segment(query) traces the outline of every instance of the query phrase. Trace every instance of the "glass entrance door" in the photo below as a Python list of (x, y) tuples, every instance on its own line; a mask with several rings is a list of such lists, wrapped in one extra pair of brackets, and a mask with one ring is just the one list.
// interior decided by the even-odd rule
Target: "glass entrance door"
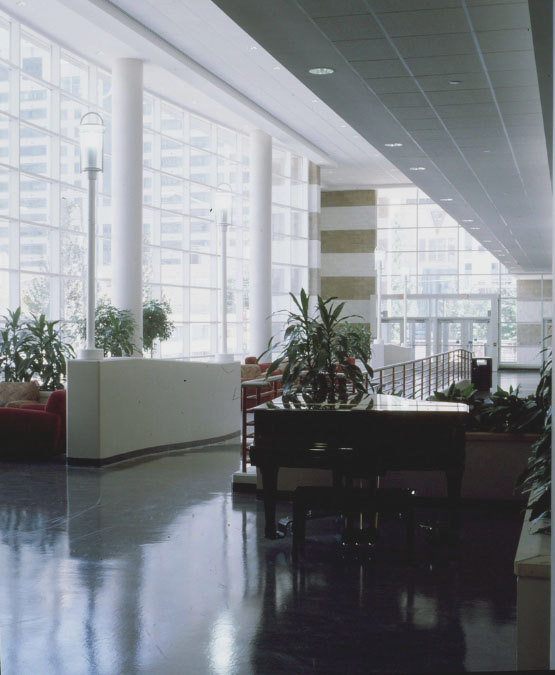
[(439, 325), (438, 336), (439, 340), (438, 349), (441, 352), (462, 348), (471, 351), (475, 357), (484, 357), (489, 355), (490, 347), (490, 337), (489, 333), (490, 323), (489, 319), (465, 318), (458, 318), (454, 319), (439, 319)]
[(426, 319), (410, 319), (407, 321), (408, 333), (408, 343), (414, 350), (414, 359), (420, 359), (429, 356), (429, 345), (431, 344), (430, 335), (430, 322)]

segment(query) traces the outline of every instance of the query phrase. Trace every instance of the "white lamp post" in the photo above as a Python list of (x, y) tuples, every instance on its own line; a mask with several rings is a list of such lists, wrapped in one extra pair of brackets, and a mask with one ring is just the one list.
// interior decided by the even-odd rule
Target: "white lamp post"
[(216, 361), (222, 363), (233, 362), (233, 355), (228, 354), (227, 347), (227, 229), (231, 225), (232, 215), (232, 194), (230, 185), (224, 182), (218, 186), (215, 196), (215, 200), (216, 222), (221, 226), (221, 251), (220, 262), (221, 284), (221, 301), (220, 305), (221, 321), (221, 343), (220, 352), (216, 356)]
[(102, 360), (104, 350), (95, 348), (95, 244), (96, 222), (96, 184), (97, 174), (103, 171), (103, 159), (104, 125), (102, 117), (97, 112), (89, 112), (82, 116), (79, 129), (80, 135), (80, 150), (81, 172), (86, 172), (88, 176), (88, 251), (87, 274), (87, 302), (86, 325), (86, 347), (80, 351), (80, 358), (88, 360)]
[(376, 333), (376, 338), (375, 343), (381, 344), (382, 342), (381, 324), (382, 320), (381, 313), (381, 290), (383, 266), (385, 256), (385, 252), (381, 249), (376, 249), (374, 253), (377, 277), (376, 278), (377, 289), (376, 290), (376, 312), (377, 316)]

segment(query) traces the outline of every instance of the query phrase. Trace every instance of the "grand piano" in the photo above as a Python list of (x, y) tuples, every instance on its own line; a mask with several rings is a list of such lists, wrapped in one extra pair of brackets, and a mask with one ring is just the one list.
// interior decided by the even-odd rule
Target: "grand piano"
[(366, 394), (355, 403), (317, 404), (305, 403), (301, 397), (293, 402), (276, 399), (254, 408), (254, 443), (250, 451), (251, 464), (261, 469), (265, 518), (265, 537), (277, 538), (275, 519), (278, 471), (280, 467), (322, 468), (332, 470), (335, 485), (339, 486), (345, 477), (359, 477), (372, 479), (388, 471), (427, 470), (443, 471), (446, 477), (451, 529), (458, 534), (460, 522), (460, 496), (465, 457), (465, 438), (464, 427), (468, 413), (468, 406), (456, 403), (422, 401), (381, 394)]

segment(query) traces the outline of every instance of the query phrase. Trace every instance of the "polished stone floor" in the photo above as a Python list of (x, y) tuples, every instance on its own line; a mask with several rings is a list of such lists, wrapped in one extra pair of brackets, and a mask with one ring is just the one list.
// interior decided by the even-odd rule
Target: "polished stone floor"
[[(371, 672), (439, 672), (511, 670), (515, 668), (515, 580), (511, 570), (522, 518), (517, 512), (465, 510), (460, 545), (450, 547), (433, 541), (421, 528), (412, 560), (406, 553), (403, 527), (399, 521), (383, 518), (379, 542), (370, 558), (342, 553), (336, 518), (309, 521), (305, 559), (293, 567), (289, 539), (270, 541), (262, 539), (262, 505), (252, 494), (231, 495), (230, 478), (238, 463), (239, 446), (226, 445), (162, 456), (103, 469), (68, 467), (62, 464), (0, 464), (0, 647), (2, 675), (234, 675), (359, 674)], [(417, 517), (432, 522), (442, 514), (422, 510)], [(280, 504), (281, 515), (289, 512), (289, 503)]]

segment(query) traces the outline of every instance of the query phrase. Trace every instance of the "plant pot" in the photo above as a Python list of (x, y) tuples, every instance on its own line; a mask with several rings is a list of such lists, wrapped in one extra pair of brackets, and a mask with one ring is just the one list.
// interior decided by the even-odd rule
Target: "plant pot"
[[(532, 443), (539, 437), (535, 434), (524, 434), (520, 435), (485, 432), (466, 432), (466, 457), (462, 488), (462, 497), (469, 499), (504, 500), (524, 500), (522, 494), (514, 490), (516, 479), (526, 467)], [(407, 471), (405, 472), (389, 472), (380, 479), (380, 487), (409, 487), (415, 490), (418, 496), (431, 497), (447, 497), (445, 476), (441, 472), (421, 471)]]

